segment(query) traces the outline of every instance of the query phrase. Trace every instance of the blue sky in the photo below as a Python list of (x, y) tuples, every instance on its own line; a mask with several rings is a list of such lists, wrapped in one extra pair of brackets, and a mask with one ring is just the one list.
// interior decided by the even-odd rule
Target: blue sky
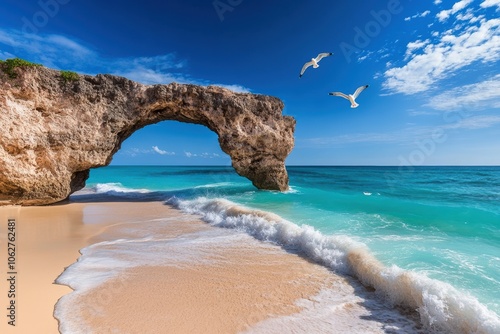
[[(0, 59), (19, 57), (43, 64), (48, 67), (88, 74), (107, 73), (121, 75), (146, 84), (178, 82), (205, 85), (222, 85), (236, 91), (264, 94), (281, 98), (285, 104), (284, 114), (296, 117), (295, 147), (286, 162), (294, 165), (500, 165), (500, 0), (361, 1), (217, 0), (142, 1), (46, 0), (34, 1), (0, 0)], [(219, 149), (216, 135), (202, 126), (169, 121), (146, 127), (127, 139), (113, 159), (113, 164), (135, 164), (230, 165), (230, 158)], [(371, 85), (358, 98), (359, 108), (351, 109), (348, 100), (328, 95), (331, 90), (352, 93), (358, 86)], [(298, 75), (302, 65), (320, 52), (334, 52), (333, 56), (323, 59), (317, 69), (309, 68), (301, 79)]]

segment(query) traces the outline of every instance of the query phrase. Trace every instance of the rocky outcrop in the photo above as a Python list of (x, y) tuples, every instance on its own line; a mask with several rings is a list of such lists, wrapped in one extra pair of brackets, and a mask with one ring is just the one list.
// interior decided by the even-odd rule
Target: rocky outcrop
[(166, 120), (173, 120), (204, 125), (217, 133), (222, 150), (228, 154), (237, 173), (250, 179), (257, 188), (272, 190), (286, 190), (288, 186), (288, 176), (283, 162), (294, 146), (293, 136), (295, 121), (292, 117), (282, 116), (283, 102), (277, 98), (261, 95), (236, 93), (220, 87), (175, 84), (146, 86), (121, 77), (106, 75), (89, 76), (81, 75), (74, 80), (64, 80), (59, 71), (39, 67), (15, 69), (17, 77), (13, 78), (0, 71), (0, 186), (0, 204), (42, 205), (64, 200), (72, 193), (84, 187), (90, 168), (108, 165), (124, 140), (137, 130), (150, 124)]

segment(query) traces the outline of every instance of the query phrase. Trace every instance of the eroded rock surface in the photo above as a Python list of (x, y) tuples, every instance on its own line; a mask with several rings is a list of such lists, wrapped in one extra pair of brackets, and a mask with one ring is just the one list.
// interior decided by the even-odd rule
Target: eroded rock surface
[(293, 136), (295, 121), (292, 117), (282, 116), (283, 102), (277, 98), (261, 95), (236, 93), (220, 87), (175, 84), (146, 86), (121, 77), (106, 75), (89, 76), (81, 75), (77, 81), (64, 81), (58, 71), (40, 67), (15, 69), (18, 76), (14, 80), (0, 70), (0, 204), (40, 205), (54, 203), (65, 199), (72, 193), (84, 187), (90, 168), (108, 165), (124, 140), (137, 130), (147, 125), (166, 120), (173, 120), (204, 125), (218, 134), (220, 146), (231, 157), (233, 166), (237, 173), (250, 179), (257, 188), (272, 190), (288, 190), (288, 176), (283, 162), (294, 146)]

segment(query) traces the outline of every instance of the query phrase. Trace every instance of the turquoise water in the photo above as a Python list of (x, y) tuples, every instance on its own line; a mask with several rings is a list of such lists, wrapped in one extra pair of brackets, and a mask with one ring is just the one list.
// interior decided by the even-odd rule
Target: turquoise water
[[(442, 308), (439, 312), (451, 312), (456, 307), (467, 313), (476, 312), (473, 316), (493, 320), (493, 330), (497, 329), (500, 304), (500, 167), (293, 167), (288, 167), (291, 190), (285, 193), (258, 190), (245, 178), (238, 176), (231, 167), (209, 167), (109, 166), (93, 170), (84, 192), (89, 199), (105, 195), (109, 200), (122, 198), (142, 200), (167, 200), (187, 212), (201, 214), (209, 223), (243, 229), (256, 237), (297, 249), (313, 259), (339, 272), (357, 275), (371, 285), (377, 286), (346, 259), (348, 253), (360, 247), (386, 267), (380, 275), (384, 279), (398, 276), (402, 270), (416, 274), (414, 286), (425, 296), (434, 289), (439, 302), (419, 306), (422, 315), (429, 313), (429, 308)], [(257, 223), (256, 216), (274, 222), (276, 218), (266, 218), (265, 213), (272, 213), (293, 226), (310, 226), (321, 235), (302, 233), (301, 240), (289, 241), (293, 237), (273, 234)], [(389, 298), (397, 301), (406, 297), (397, 296), (381, 288)], [(429, 323), (435, 323), (439, 317), (431, 312)], [(335, 239), (320, 238), (347, 238), (348, 242), (340, 241), (336, 246)], [(335, 248), (339, 256), (324, 252)], [(470, 304), (470, 309), (461, 309), (461, 303)], [(233, 211), (235, 206), (243, 208), (236, 215)], [(251, 220), (237, 217), (255, 217)], [(314, 247), (307, 246), (314, 240)]]

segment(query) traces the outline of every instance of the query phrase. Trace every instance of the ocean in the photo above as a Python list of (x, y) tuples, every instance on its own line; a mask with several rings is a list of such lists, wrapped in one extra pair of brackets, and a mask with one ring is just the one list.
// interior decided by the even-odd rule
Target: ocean
[(71, 196), (80, 200), (127, 200), (146, 201), (161, 200), (187, 213), (199, 215), (207, 223), (225, 229), (243, 231), (256, 239), (278, 245), (287, 250), (298, 253), (338, 274), (354, 277), (364, 285), (374, 288), (382, 300), (417, 311), (426, 330), (445, 333), (471, 332), (500, 334), (500, 167), (413, 167), (287, 166), (291, 189), (286, 192), (262, 191), (255, 188), (250, 181), (236, 174), (231, 166), (109, 166), (92, 170), (86, 188)]

